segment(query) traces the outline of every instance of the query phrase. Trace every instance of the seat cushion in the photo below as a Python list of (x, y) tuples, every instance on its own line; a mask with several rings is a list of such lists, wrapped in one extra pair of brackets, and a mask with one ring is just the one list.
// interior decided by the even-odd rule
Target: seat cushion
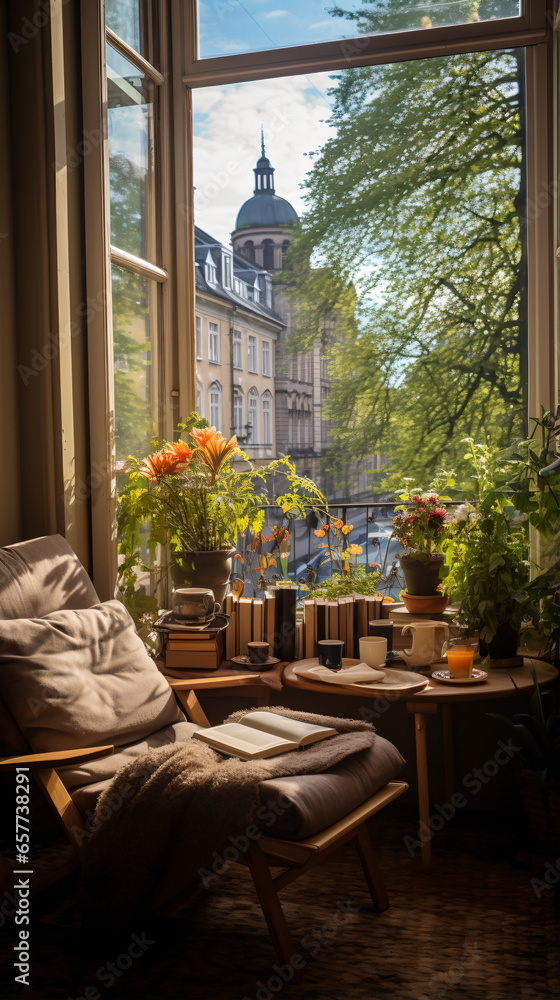
[(139, 741), (169, 725), (184, 719), (169, 685), (148, 655), (128, 612), (119, 601), (114, 600), (85, 609), (57, 611), (43, 617), (0, 621), (0, 695), (32, 749), (36, 752), (76, 748), (109, 743), (125, 745)]
[[(261, 805), (257, 815), (257, 824), (264, 834), (295, 840), (307, 837), (332, 824), (360, 805), (389, 781), (398, 775), (405, 762), (395, 746), (378, 735), (373, 747), (345, 760), (328, 771), (318, 774), (270, 779), (261, 783), (260, 794)], [(115, 755), (59, 770), (61, 777), (83, 815), (91, 817), (99, 796), (108, 786), (113, 775), (128, 762), (150, 748), (190, 738), (193, 732), (200, 727), (187, 722), (181, 722), (155, 733), (148, 739), (120, 749)]]

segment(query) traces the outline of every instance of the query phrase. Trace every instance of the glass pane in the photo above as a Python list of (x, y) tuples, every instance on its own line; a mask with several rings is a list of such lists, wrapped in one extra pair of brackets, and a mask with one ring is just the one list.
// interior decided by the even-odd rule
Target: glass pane
[(108, 137), (110, 181), (111, 239), (112, 245), (143, 258), (150, 258), (149, 233), (149, 196), (153, 175), (153, 105), (151, 101), (152, 85), (135, 66), (107, 45), (108, 108)]
[(135, 50), (145, 55), (143, 47), (144, 33), (145, 4), (144, 0), (106, 0), (106, 25)]
[[(524, 433), (527, 391), (527, 240), (524, 49), (463, 54), (298, 77), (194, 90), (197, 312), (205, 321), (226, 308), (229, 321), (222, 329), (240, 329), (243, 308), (243, 370), (221, 372), (225, 394), (233, 381), (247, 397), (252, 387), (272, 390), (271, 417), (277, 454), (291, 454), (300, 473), (309, 473), (333, 501), (357, 501), (388, 493), (406, 476), (427, 488), (438, 469), (453, 470), (465, 491), (473, 488), (465, 437), (504, 448)], [(218, 260), (221, 246), (233, 246), (233, 290), (204, 283), (203, 268), (209, 251)], [(267, 315), (271, 336), (263, 337), (262, 315), (269, 307), (249, 297), (249, 290), (269, 276), (272, 280), (272, 309)], [(262, 339), (272, 340), (271, 379), (248, 373), (262, 357)], [(198, 365), (205, 392), (214, 376), (208, 363)], [(222, 344), (222, 368), (230, 367), (230, 351)], [(264, 457), (250, 441), (250, 457)]]
[[(475, 21), (519, 16), (521, 0), (426, 0), (422, 4), (392, 0), (347, 0), (339, 6), (320, 0), (285, 0), (279, 8), (267, 9), (269, 5), (258, 0), (198, 0), (200, 57), (205, 58), (348, 38), (362, 34), (374, 34), (458, 24)], [(341, 45), (341, 58), (349, 54), (351, 42), (347, 42), (348, 51)]]
[(152, 357), (151, 336), (155, 323), (157, 284), (141, 276), (117, 266), (112, 267), (112, 281), (115, 398), (115, 433), (117, 461), (123, 461), (130, 455), (142, 457), (150, 452), (150, 440), (154, 433), (154, 425), (152, 417)]

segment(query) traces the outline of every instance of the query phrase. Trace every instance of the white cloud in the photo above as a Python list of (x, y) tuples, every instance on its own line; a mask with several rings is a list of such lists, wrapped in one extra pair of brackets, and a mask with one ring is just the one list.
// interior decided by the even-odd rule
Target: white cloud
[(288, 16), (289, 12), (286, 10), (281, 9), (277, 9), (269, 12), (264, 13), (262, 16), (265, 18), (269, 19), (281, 17)]
[(308, 77), (290, 77), (211, 88), (198, 89), (193, 92), (195, 119), (195, 218), (197, 223), (227, 245), (235, 225), (236, 215), (243, 202), (252, 196), (254, 180), (253, 169), (260, 154), (260, 127), (264, 126), (266, 151), (275, 169), (276, 193), (291, 202), (299, 215), (305, 210), (300, 185), (312, 165), (312, 159), (305, 155), (320, 148), (332, 132), (325, 121), (329, 116), (329, 107), (325, 95), (327, 88), (335, 85), (327, 73)]

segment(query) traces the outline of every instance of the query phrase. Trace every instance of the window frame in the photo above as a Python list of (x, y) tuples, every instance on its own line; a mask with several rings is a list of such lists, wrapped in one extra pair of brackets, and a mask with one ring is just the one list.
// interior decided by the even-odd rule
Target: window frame
[[(208, 359), (211, 364), (221, 364), (220, 326), (218, 322), (208, 321)], [(214, 351), (213, 345), (215, 346), (216, 350)]]
[[(266, 447), (271, 447), (273, 443), (272, 414), (273, 410), (272, 405), (273, 399), (271, 391), (267, 389), (262, 393), (261, 401), (262, 417), (263, 445)], [(268, 434), (267, 431), (267, 422), (268, 424)], [(268, 406), (265, 408), (265, 403)]]
[(258, 337), (254, 334), (247, 334), (247, 372), (254, 374), (259, 374), (258, 361)]
[[(256, 387), (252, 385), (247, 395), (247, 423), (251, 428), (251, 433), (248, 446), (259, 446), (259, 393)], [(254, 422), (250, 418), (254, 414)]]
[(234, 328), (232, 338), (232, 366), (234, 370), (243, 371), (243, 339), (242, 332)]
[[(265, 338), (262, 341), (261, 351), (262, 353), (262, 374), (266, 377), (272, 377), (272, 358), (271, 341)], [(267, 360), (267, 364), (265, 364), (265, 359)]]
[[(210, 425), (215, 427), (220, 433), (222, 429), (223, 411), (223, 389), (221, 383), (215, 379), (209, 386), (209, 419)], [(213, 420), (213, 410), (217, 405), (218, 413), (218, 420)], [(217, 404), (213, 404), (212, 400), (213, 394), (217, 395), (218, 400)]]

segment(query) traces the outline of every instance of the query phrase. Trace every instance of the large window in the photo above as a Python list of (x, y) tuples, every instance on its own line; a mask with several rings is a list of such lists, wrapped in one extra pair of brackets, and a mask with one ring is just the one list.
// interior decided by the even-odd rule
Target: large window
[(248, 402), (248, 423), (250, 430), (249, 443), (255, 445), (259, 443), (258, 412), (259, 399), (258, 390), (254, 387), (249, 391)]
[(220, 431), (222, 426), (222, 388), (219, 382), (213, 382), (210, 387), (209, 398), (210, 410), (210, 424)]
[(150, 439), (159, 432), (160, 389), (158, 368), (161, 310), (161, 286), (168, 278), (159, 265), (158, 254), (160, 228), (157, 161), (159, 142), (157, 123), (161, 75), (145, 58), (147, 53), (145, 5), (137, 0), (108, 0), (106, 9), (107, 25), (107, 137), (109, 169), (110, 227), (112, 250), (112, 310), (115, 404), (114, 428), (116, 459), (122, 461), (132, 454), (141, 455), (150, 451)]
[(267, 389), (263, 394), (262, 400), (263, 430), (263, 443), (266, 445), (272, 445), (272, 397), (270, 392)]
[(197, 315), (196, 318), (196, 358), (201, 361), (203, 357), (202, 336), (202, 320), (201, 316)]
[(209, 322), (208, 326), (209, 336), (209, 360), (214, 363), (220, 363), (220, 342), (219, 325), (214, 322)]
[(271, 346), (270, 341), (263, 340), (262, 345), (262, 371), (263, 375), (267, 376), (271, 376), (272, 373), (271, 368)]
[(257, 341), (257, 337), (253, 335), (248, 335), (248, 368), (249, 372), (256, 373), (258, 372), (258, 362)]
[(233, 432), (238, 435), (241, 435), (243, 431), (243, 395), (242, 391), (239, 387), (235, 387), (233, 391)]
[(232, 355), (233, 367), (236, 369), (242, 369), (243, 366), (242, 361), (242, 333), (238, 330), (234, 330), (233, 335)]

